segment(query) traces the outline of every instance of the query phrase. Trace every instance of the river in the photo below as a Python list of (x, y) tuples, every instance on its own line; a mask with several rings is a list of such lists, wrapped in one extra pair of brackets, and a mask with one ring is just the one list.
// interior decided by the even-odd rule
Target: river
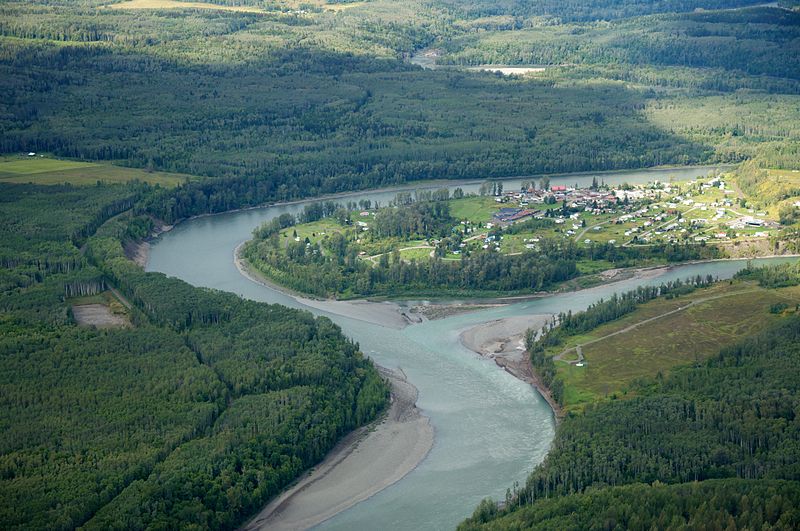
[[(646, 281), (632, 279), (579, 292), (563, 294), (417, 324), (399, 330), (303, 306), (290, 296), (244, 278), (232, 262), (235, 247), (251, 237), (251, 231), (259, 224), (285, 212), (295, 213), (303, 208), (302, 203), (260, 208), (192, 219), (175, 227), (153, 242), (147, 270), (164, 272), (195, 285), (229, 291), (254, 300), (307, 309), (319, 315), (327, 315), (361, 346), (362, 351), (385, 367), (401, 368), (419, 391), (418, 407), (429, 417), (436, 433), (433, 448), (419, 466), (400, 481), (320, 525), (324, 529), (448, 529), (464, 519), (485, 496), (503, 500), (506, 489), (516, 481), (523, 483), (529, 472), (544, 459), (554, 435), (555, 423), (551, 410), (534, 389), (462, 346), (458, 338), (461, 331), (491, 320), (505, 317), (581, 310), (599, 298), (643, 284), (708, 273), (726, 278), (745, 265), (743, 261), (679, 266)], [(708, 167), (673, 170), (655, 170), (601, 174), (606, 183), (638, 183), (656, 179), (667, 180), (671, 175), (682, 180), (707, 173)], [(368, 199), (387, 204), (396, 191), (372, 191), (349, 195), (341, 201)], [(550, 178), (552, 183), (586, 184), (592, 181), (593, 174)], [(424, 187), (460, 186), (466, 191), (476, 191), (480, 183), (447, 183)], [(519, 186), (522, 179), (505, 181), (507, 191)]]

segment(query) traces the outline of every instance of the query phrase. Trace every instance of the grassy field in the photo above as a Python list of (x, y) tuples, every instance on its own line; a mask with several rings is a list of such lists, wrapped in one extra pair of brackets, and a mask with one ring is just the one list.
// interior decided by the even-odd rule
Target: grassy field
[(780, 207), (785, 204), (794, 204), (800, 197), (800, 170), (788, 170), (768, 169), (769, 179), (760, 185), (756, 197), (761, 198), (784, 198), (773, 202), (765, 208), (770, 218), (777, 219)]
[(101, 164), (36, 157), (1, 157), (0, 162), (0, 182), (15, 183), (31, 183), (43, 185), (50, 185), (66, 183), (81, 186), (93, 185), (100, 181), (108, 183), (116, 183), (137, 180), (166, 187), (173, 187), (193, 177), (183, 174), (160, 172), (149, 172), (145, 170)]
[(309, 223), (301, 224), (286, 229), (281, 232), (281, 236), (287, 241), (293, 237), (296, 232), (296, 238), (303, 242), (307, 237), (311, 243), (315, 244), (321, 241), (326, 236), (337, 232), (342, 234), (346, 229), (339, 222), (332, 218), (326, 218), (321, 220)]
[[(587, 334), (570, 338), (567, 348), (599, 339), (600, 341), (581, 347), (586, 366), (578, 367), (567, 362), (576, 359), (574, 350), (557, 363), (559, 377), (565, 382), (565, 405), (567, 410), (581, 410), (586, 404), (609, 398), (621, 397), (629, 393), (631, 385), (640, 378), (652, 378), (660, 373), (665, 374), (673, 367), (697, 362), (710, 356), (748, 334), (753, 333), (780, 317), (769, 312), (771, 304), (787, 301), (792, 307), (800, 302), (800, 288), (796, 287), (773, 290), (764, 289), (750, 283), (719, 284), (676, 299), (658, 299), (644, 305), (628, 316), (600, 327)], [(623, 331), (633, 325), (678, 309), (686, 308), (656, 319), (628, 331)], [(621, 331), (618, 335), (606, 336)], [(563, 346), (555, 350), (563, 351)]]
[(789, 170), (769, 169), (769, 174), (772, 179), (774, 184), (779, 186), (784, 185), (789, 185), (793, 187), (800, 186), (800, 170)]
[(434, 248), (412, 248), (410, 249), (404, 249), (400, 251), (400, 255), (403, 260), (409, 261), (413, 260), (422, 261), (430, 259), (430, 255)]
[(458, 220), (468, 220), (473, 223), (484, 223), (492, 221), (492, 215), (497, 211), (504, 206), (515, 206), (513, 205), (504, 205), (495, 201), (493, 197), (483, 196), (475, 196), (450, 201), (450, 207), (451, 215)]

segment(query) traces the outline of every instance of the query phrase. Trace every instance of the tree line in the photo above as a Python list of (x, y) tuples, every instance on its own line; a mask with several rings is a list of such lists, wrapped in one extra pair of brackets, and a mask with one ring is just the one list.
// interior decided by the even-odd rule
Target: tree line
[[(797, 361), (800, 356), (800, 318), (793, 315), (723, 351), (703, 364), (671, 370), (669, 377), (660, 376), (638, 386), (633, 397), (623, 401), (608, 401), (588, 408), (583, 414), (567, 417), (559, 427), (554, 445), (544, 462), (532, 472), (525, 485), (511, 492), (503, 510), (483, 504), (463, 528), (494, 528), (516, 521), (523, 527), (533, 526), (532, 514), (546, 520), (547, 516), (539, 511), (549, 507), (555, 510), (550, 515), (563, 514), (567, 507), (583, 507), (591, 515), (617, 515), (619, 523), (636, 514), (638, 524), (648, 528), (664, 516), (693, 519), (703, 515), (713, 521), (728, 522), (730, 517), (789, 529), (799, 516), (792, 503), (768, 495), (776, 479), (787, 492), (794, 492), (800, 479), (797, 446), (798, 387), (800, 380)], [(663, 495), (663, 502), (629, 511), (623, 503), (615, 514), (615, 496), (624, 492), (643, 500)], [(702, 501), (695, 490), (718, 493), (718, 500), (729, 500), (725, 512), (716, 502)], [(675, 505), (692, 500), (687, 513), (675, 514)], [(749, 511), (753, 504), (770, 508), (762, 513)], [(743, 500), (746, 492), (753, 492), (753, 499)]]

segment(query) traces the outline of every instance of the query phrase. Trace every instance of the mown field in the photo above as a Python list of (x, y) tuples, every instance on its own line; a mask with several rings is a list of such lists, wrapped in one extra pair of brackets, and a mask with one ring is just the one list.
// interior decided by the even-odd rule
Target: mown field
[(36, 157), (17, 157), (11, 156), (0, 158), (0, 182), (45, 185), (52, 185), (68, 183), (73, 185), (82, 186), (94, 185), (99, 181), (105, 183), (122, 183), (135, 180), (169, 188), (175, 187), (193, 177), (187, 175), (158, 171), (154, 171), (103, 164)]

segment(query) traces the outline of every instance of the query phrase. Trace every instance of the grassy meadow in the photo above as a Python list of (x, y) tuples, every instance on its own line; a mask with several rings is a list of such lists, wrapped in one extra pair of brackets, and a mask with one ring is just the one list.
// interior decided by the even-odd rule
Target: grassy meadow
[(98, 181), (106, 183), (121, 183), (136, 180), (169, 188), (175, 187), (193, 177), (184, 174), (156, 171), (149, 171), (106, 164), (55, 159), (36, 156), (11, 156), (0, 158), (0, 182), (46, 185), (54, 185), (67, 183), (78, 186), (95, 185)]
[[(611, 398), (621, 398), (635, 393), (635, 384), (642, 379), (665, 375), (674, 367), (698, 363), (715, 354), (723, 347), (734, 343), (741, 338), (755, 333), (777, 320), (779, 316), (770, 312), (770, 307), (777, 303), (788, 303), (791, 309), (800, 302), (800, 288), (764, 289), (751, 282), (725, 282), (672, 299), (659, 298), (642, 305), (629, 315), (601, 326), (588, 333), (571, 337), (562, 345), (551, 350), (553, 355), (571, 349), (557, 365), (559, 377), (564, 381), (565, 410), (570, 411), (580, 410), (588, 404)], [(577, 358), (574, 347), (581, 344), (584, 366), (580, 367), (573, 364)]]
[(118, 3), (110, 4), (107, 7), (111, 9), (129, 9), (133, 10), (140, 9), (205, 9), (225, 11), (232, 11), (250, 13), (264, 13), (265, 11), (257, 7), (241, 5), (226, 5), (201, 2), (186, 2), (175, 0), (129, 0)]

